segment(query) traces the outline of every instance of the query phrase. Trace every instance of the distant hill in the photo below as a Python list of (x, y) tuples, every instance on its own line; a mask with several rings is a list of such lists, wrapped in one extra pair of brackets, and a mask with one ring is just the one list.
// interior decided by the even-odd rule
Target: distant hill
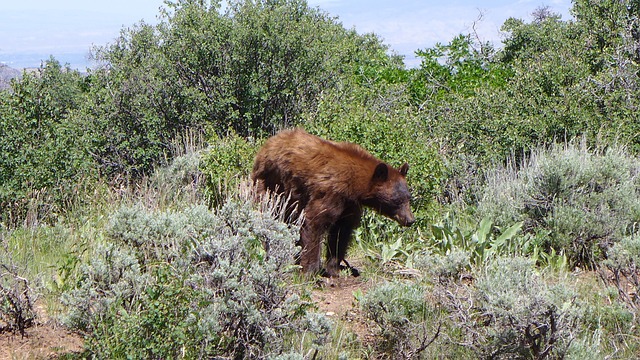
[(10, 84), (10, 80), (14, 78), (21, 78), (22, 74), (21, 71), (18, 70), (5, 65), (0, 64), (0, 90), (4, 89), (9, 88)]

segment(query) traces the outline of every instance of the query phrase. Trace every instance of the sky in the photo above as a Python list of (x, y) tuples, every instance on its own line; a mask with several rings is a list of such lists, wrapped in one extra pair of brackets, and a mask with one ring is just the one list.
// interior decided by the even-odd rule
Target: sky
[[(98, 1), (76, 0), (4, 0), (0, 7), (0, 62), (15, 68), (37, 67), (51, 55), (61, 62), (81, 70), (93, 66), (88, 57), (91, 47), (109, 44), (118, 36), (121, 29), (131, 26), (140, 21), (153, 24), (158, 22), (159, 9), (164, 6), (163, 0), (120, 0)], [(345, 28), (353, 28), (360, 33), (376, 33), (395, 52), (404, 56), (407, 66), (414, 66), (418, 64), (414, 54), (416, 50), (431, 47), (437, 43), (447, 43), (457, 35), (471, 33), (474, 22), (481, 41), (490, 41), (499, 47), (503, 34), (498, 30), (507, 18), (513, 17), (531, 21), (530, 15), (537, 7), (548, 6), (552, 12), (561, 14), (564, 20), (570, 19), (571, 0), (495, 0), (483, 1), (461, 0), (433, 1), (417, 0), (307, 0), (310, 6), (319, 8), (338, 18)], [(477, 21), (481, 14), (483, 20)]]

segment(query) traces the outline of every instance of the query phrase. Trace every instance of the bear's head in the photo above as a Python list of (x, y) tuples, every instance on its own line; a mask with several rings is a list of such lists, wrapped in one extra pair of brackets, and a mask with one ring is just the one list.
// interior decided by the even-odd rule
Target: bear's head
[(404, 226), (410, 226), (415, 222), (415, 218), (411, 211), (410, 204), (410, 200), (411, 196), (406, 181), (406, 175), (409, 167), (407, 163), (404, 164), (397, 170), (384, 163), (379, 163), (376, 167), (372, 176), (370, 186), (370, 191), (363, 204), (372, 208), (381, 214), (394, 220)]

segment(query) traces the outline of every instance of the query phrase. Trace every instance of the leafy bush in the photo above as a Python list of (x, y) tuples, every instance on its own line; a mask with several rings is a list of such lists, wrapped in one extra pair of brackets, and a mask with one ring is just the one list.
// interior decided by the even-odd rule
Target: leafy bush
[(464, 97), (472, 97), (479, 88), (486, 87), (498, 89), (504, 87), (511, 76), (513, 70), (494, 59), (495, 51), (490, 43), (476, 43), (473, 39), (471, 34), (461, 35), (457, 36), (447, 44), (437, 44), (432, 48), (417, 50), (416, 54), (421, 60), (420, 67), (410, 70), (409, 89), (413, 100), (422, 107), (428, 107), (432, 104), (439, 102), (454, 94), (459, 94)]
[(509, 156), (526, 156), (531, 149), (543, 144), (585, 137), (589, 145), (620, 143), (627, 145), (634, 154), (638, 151), (638, 125), (634, 114), (638, 104), (638, 28), (637, 5), (632, 1), (584, 1), (575, 1), (573, 9), (575, 20), (562, 21), (560, 16), (541, 8), (532, 22), (512, 18), (505, 21), (501, 29), (506, 35), (501, 49), (497, 50), (486, 44), (472, 42), (473, 36), (459, 36), (446, 45), (438, 44), (434, 48), (417, 51), (422, 60), (420, 68), (413, 70), (409, 83), (412, 95), (419, 100), (424, 121), (429, 124), (434, 136), (441, 139), (451, 153), (473, 154), (484, 164), (502, 161)]
[(79, 198), (83, 186), (89, 187), (95, 175), (94, 164), (78, 134), (73, 117), (85, 100), (87, 89), (87, 83), (80, 73), (62, 65), (52, 58), (47, 61), (33, 74), (25, 73), (21, 81), (13, 81), (11, 90), (0, 91), (0, 206), (3, 210), (0, 214), (0, 222), (14, 227), (24, 221), (33, 226), (39, 221), (52, 221), (69, 205)]
[(211, 204), (218, 204), (224, 199), (228, 192), (233, 193), (244, 179), (248, 177), (251, 172), (254, 157), (258, 150), (258, 146), (253, 141), (247, 140), (233, 133), (221, 139), (215, 136), (208, 148), (203, 152), (201, 168), (206, 180), (206, 195)]
[(133, 357), (156, 358), (231, 356), (235, 358), (253, 358), (282, 353), (287, 347), (286, 341), (299, 331), (325, 336), (325, 325), (311, 326), (304, 316), (309, 305), (290, 285), (297, 229), (274, 220), (270, 214), (262, 214), (252, 209), (250, 204), (230, 200), (216, 214), (199, 205), (182, 211), (151, 212), (141, 207), (124, 207), (114, 213), (107, 231), (109, 242), (96, 248), (89, 262), (83, 265), (77, 286), (63, 295), (63, 301), (69, 310), (64, 322), (73, 328), (87, 333), (87, 351), (98, 357)]
[(103, 66), (91, 74), (92, 88), (82, 114), (86, 124), (86, 135), (93, 145), (92, 150), (104, 174), (140, 177), (164, 162), (165, 154), (171, 154), (170, 140), (188, 129), (207, 130), (211, 136), (225, 137), (230, 131), (244, 138), (268, 136), (281, 128), (299, 124), (301, 114), (316, 111), (321, 93), (335, 87), (340, 78), (349, 73), (360, 59), (365, 59), (383, 47), (375, 36), (364, 37), (345, 29), (326, 13), (311, 7), (303, 0), (253, 1), (232, 1), (224, 11), (216, 1), (182, 0), (168, 3), (161, 11), (160, 23), (155, 26), (143, 23), (124, 29), (114, 43), (96, 49), (95, 56)]
[(479, 197), (478, 215), (494, 219), (498, 225), (508, 225), (522, 220), (524, 232), (532, 235), (548, 254), (552, 251), (566, 254), (570, 266), (582, 266), (593, 268), (599, 260), (603, 259), (606, 249), (626, 236), (640, 219), (639, 183), (637, 175), (640, 171), (640, 163), (621, 150), (612, 148), (601, 154), (591, 152), (584, 148), (569, 144), (565, 148), (557, 146), (547, 150), (536, 150), (518, 171), (513, 168), (499, 168), (487, 172), (487, 183)]

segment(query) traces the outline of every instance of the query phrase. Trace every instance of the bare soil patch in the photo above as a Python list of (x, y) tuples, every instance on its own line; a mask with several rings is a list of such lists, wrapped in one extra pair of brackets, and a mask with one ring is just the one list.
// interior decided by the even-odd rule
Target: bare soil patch
[(76, 334), (71, 333), (60, 327), (56, 327), (49, 324), (40, 324), (27, 329), (24, 338), (17, 334), (4, 334), (0, 335), (0, 359), (54, 359), (65, 353), (80, 352), (83, 348), (83, 339)]
[(79, 352), (83, 351), (83, 341), (82, 337), (67, 330), (64, 327), (56, 325), (56, 321), (47, 317), (44, 307), (36, 302), (35, 309), (38, 315), (36, 324), (26, 329), (24, 338), (19, 334), (6, 333), (0, 334), (0, 360), (15, 359), (55, 359), (64, 354)]
[(364, 280), (360, 277), (349, 277), (326, 279), (323, 287), (315, 289), (312, 293), (312, 298), (320, 311), (330, 318), (342, 321), (348, 329), (356, 335), (360, 342), (364, 344), (370, 344), (374, 342), (377, 331), (376, 324), (372, 321), (366, 318), (356, 303), (354, 293), (361, 290), (363, 294), (374, 285), (372, 282)]

